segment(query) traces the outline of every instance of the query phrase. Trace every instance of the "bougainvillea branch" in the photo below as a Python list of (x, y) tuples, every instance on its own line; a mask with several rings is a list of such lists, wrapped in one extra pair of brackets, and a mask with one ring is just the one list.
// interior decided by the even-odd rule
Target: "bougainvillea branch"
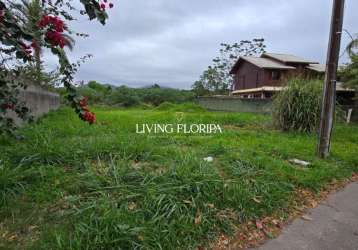
[[(26, 119), (28, 111), (25, 106), (18, 101), (17, 96), (20, 88), (26, 88), (25, 84), (19, 80), (17, 76), (21, 70), (21, 67), (6, 64), (6, 62), (20, 62), (25, 65), (33, 60), (33, 50), (39, 46), (46, 47), (50, 49), (52, 53), (58, 57), (60, 66), (61, 82), (67, 90), (68, 94), (67, 96), (72, 106), (81, 119), (90, 123), (94, 123), (96, 119), (94, 114), (88, 108), (86, 99), (78, 95), (73, 85), (74, 75), (79, 65), (70, 63), (63, 49), (65, 45), (64, 32), (69, 32), (66, 21), (75, 20), (66, 10), (76, 10), (71, 4), (71, 0), (42, 0), (42, 11), (43, 15), (37, 24), (40, 32), (41, 39), (35, 39), (33, 34), (24, 28), (26, 24), (19, 11), (15, 11), (22, 5), (9, 0), (0, 0), (0, 54), (1, 58), (0, 71), (0, 134), (11, 130), (15, 127), (12, 119), (5, 115), (12, 110), (16, 112), (20, 118)], [(83, 7), (79, 12), (83, 15), (87, 15), (90, 20), (97, 19), (100, 23), (105, 24), (107, 17), (106, 8), (113, 8), (113, 3), (108, 3), (108, 0), (79, 0)]]

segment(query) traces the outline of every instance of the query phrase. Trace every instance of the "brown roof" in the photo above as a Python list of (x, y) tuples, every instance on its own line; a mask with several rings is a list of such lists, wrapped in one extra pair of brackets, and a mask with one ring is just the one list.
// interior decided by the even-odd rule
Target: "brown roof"
[(240, 56), (238, 60), (233, 67), (230, 72), (232, 75), (237, 70), (239, 62), (242, 60), (246, 61), (260, 68), (273, 69), (295, 69), (295, 67), (284, 65), (284, 64), (273, 60), (268, 58), (259, 57), (247, 56)]
[(261, 57), (265, 57), (274, 59), (284, 63), (294, 63), (311, 64), (318, 64), (318, 62), (317, 62), (299, 57), (292, 55), (288, 54), (270, 53), (265, 53), (261, 55), (263, 56)]

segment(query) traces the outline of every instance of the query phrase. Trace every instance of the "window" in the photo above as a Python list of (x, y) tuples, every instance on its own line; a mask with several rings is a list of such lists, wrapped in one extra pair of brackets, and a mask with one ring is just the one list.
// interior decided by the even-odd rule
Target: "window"
[(274, 80), (279, 80), (280, 78), (280, 74), (281, 76), (280, 71), (272, 71), (271, 74), (271, 79)]

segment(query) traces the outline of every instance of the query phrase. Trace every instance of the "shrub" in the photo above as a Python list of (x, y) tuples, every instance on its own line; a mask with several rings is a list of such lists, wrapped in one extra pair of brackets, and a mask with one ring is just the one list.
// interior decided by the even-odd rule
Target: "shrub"
[(155, 108), (157, 110), (164, 111), (168, 111), (174, 108), (175, 106), (175, 104), (168, 102), (164, 102), (162, 103)]
[(142, 102), (149, 103), (155, 106), (157, 106), (164, 102), (179, 103), (187, 102), (195, 100), (194, 99), (194, 93), (190, 91), (186, 90), (173, 89), (169, 88), (151, 87), (149, 88), (144, 88), (136, 90), (140, 93), (140, 94)]
[(121, 86), (112, 91), (108, 98), (107, 104), (112, 105), (120, 105), (124, 107), (128, 107), (137, 105), (140, 103), (140, 99), (133, 89), (125, 86)]
[(143, 103), (149, 105), (157, 106), (164, 102), (179, 103), (194, 101), (195, 97), (193, 92), (187, 90), (183, 90), (167, 88), (162, 88), (156, 85), (150, 87), (140, 88), (131, 88), (123, 85), (119, 87), (113, 87), (106, 92), (103, 91), (96, 86), (96, 88), (89, 86), (90, 84), (84, 88), (89, 88), (94, 89), (96, 93), (100, 93), (99, 98), (91, 93), (89, 100), (93, 99), (95, 104), (97, 103), (118, 106), (128, 107), (137, 106)]
[(77, 89), (78, 93), (79, 93), (87, 98), (88, 98), (88, 102), (91, 104), (97, 103), (101, 103), (104, 97), (104, 95), (103, 93), (91, 88), (87, 86), (82, 86), (78, 88)]
[(297, 79), (299, 78), (289, 80), (287, 87), (276, 95), (273, 102), (273, 120), (276, 127), (285, 131), (290, 130), (305, 132), (311, 132), (315, 130), (319, 124), (322, 98), (322, 80), (313, 80)]

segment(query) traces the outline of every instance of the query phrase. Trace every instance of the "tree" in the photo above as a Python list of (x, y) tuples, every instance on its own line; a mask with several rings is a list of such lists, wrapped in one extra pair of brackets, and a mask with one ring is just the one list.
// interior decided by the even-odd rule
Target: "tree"
[(351, 35), (352, 41), (347, 45), (346, 50), (347, 51), (350, 58), (350, 62), (340, 68), (339, 72), (338, 72), (340, 80), (343, 81), (345, 86), (348, 87), (358, 89), (358, 51), (357, 53), (358, 45), (358, 36), (356, 33), (356, 38), (354, 39)]
[(195, 81), (195, 82), (192, 86), (192, 90), (195, 94), (196, 97), (201, 96), (209, 95), (210, 93), (210, 91), (209, 90), (205, 88), (203, 81), (204, 80), (197, 80), (199, 81)]
[(220, 55), (212, 60), (213, 64), (206, 69), (202, 74), (199, 79), (192, 87), (195, 92), (201, 88), (205, 89), (209, 92), (215, 94), (226, 94), (229, 90), (233, 83), (233, 76), (229, 72), (240, 56), (259, 56), (266, 51), (265, 50), (264, 39), (262, 38), (257, 38), (250, 40), (243, 40), (238, 43), (231, 44), (223, 43), (220, 45), (221, 47), (219, 51)]
[(225, 78), (221, 73), (218, 68), (218, 67), (209, 66), (207, 70), (206, 69), (200, 77), (199, 81), (202, 86), (210, 92), (216, 94), (225, 94), (227, 91), (229, 86)]
[(140, 103), (140, 99), (136, 93), (135, 90), (123, 85), (114, 90), (111, 94), (109, 98), (111, 106), (112, 105), (120, 105), (124, 107), (128, 107), (136, 105)]
[[(87, 100), (81, 96), (77, 94), (76, 90), (73, 85), (73, 77), (81, 63), (87, 56), (84, 57), (76, 63), (70, 63), (63, 48), (66, 44), (65, 31), (69, 29), (65, 22), (75, 19), (68, 12), (68, 10), (76, 10), (71, 4), (72, 0), (42, 1), (43, 13), (40, 20), (36, 24), (39, 35), (26, 29), (26, 19), (23, 14), (12, 0), (0, 0), (0, 55), (1, 59), (0, 70), (0, 133), (12, 132), (15, 127), (13, 120), (6, 116), (8, 110), (14, 110), (20, 117), (25, 119), (28, 113), (28, 109), (17, 99), (19, 89), (27, 86), (19, 77), (24, 66), (31, 64), (34, 59), (33, 53), (36, 46), (36, 39), (39, 38), (42, 45), (50, 50), (59, 60), (59, 69), (61, 82), (67, 91), (67, 98), (76, 112), (82, 120), (92, 123), (95, 121), (95, 115), (87, 108)], [(79, 0), (84, 9), (79, 12), (83, 15), (87, 15), (90, 20), (96, 19), (104, 25), (107, 18), (106, 7), (113, 7), (113, 3), (100, 2), (96, 0)]]

